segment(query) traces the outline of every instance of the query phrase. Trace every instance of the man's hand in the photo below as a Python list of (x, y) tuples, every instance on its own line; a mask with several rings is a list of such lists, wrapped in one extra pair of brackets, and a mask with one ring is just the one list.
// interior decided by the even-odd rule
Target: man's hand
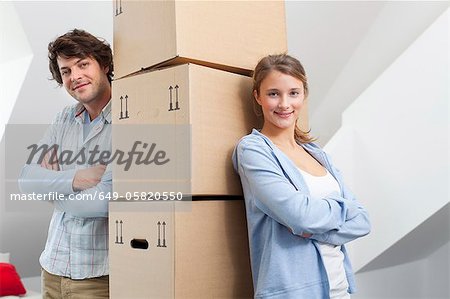
[[(58, 161), (56, 157), (56, 151), (53, 149), (50, 153), (49, 151), (45, 154), (44, 158), (41, 163), (41, 167), (51, 170), (58, 171), (60, 170)], [(53, 155), (53, 159), (51, 159), (52, 157)]]
[(97, 166), (90, 167), (85, 169), (77, 170), (74, 177), (72, 184), (73, 190), (77, 192), (85, 190), (91, 188), (95, 186), (100, 182), (103, 175), (106, 169), (106, 165), (95, 165)]

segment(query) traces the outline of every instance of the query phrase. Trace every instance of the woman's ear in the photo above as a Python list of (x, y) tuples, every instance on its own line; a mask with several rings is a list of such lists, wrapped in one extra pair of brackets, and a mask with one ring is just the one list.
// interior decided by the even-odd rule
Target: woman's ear
[(255, 89), (253, 92), (253, 95), (256, 101), (260, 106), (261, 104), (261, 102), (259, 98), (258, 93)]

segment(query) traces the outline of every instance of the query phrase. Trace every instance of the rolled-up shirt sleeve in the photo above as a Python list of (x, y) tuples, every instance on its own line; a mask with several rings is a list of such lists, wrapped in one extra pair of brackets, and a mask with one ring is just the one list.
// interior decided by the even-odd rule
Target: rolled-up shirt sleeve
[(112, 174), (111, 170), (106, 170), (102, 178), (100, 183), (93, 187), (85, 190), (73, 193), (73, 195), (67, 196), (62, 200), (54, 200), (55, 208), (77, 217), (108, 217), (108, 202), (111, 198), (112, 186)]
[[(33, 155), (22, 169), (18, 179), (18, 184), (19, 188), (22, 193), (30, 193), (43, 194), (51, 192), (57, 192), (63, 194), (69, 194), (74, 192), (72, 186), (73, 179), (77, 169), (73, 169), (58, 171), (50, 170), (40, 165), (40, 160), (42, 154), (46, 153), (41, 151), (41, 155), (32, 154)], [(49, 149), (56, 144), (56, 138), (59, 119), (61, 114), (58, 113), (53, 122), (47, 129), (44, 135), (37, 145), (37, 149), (43, 147)]]
[(50, 170), (35, 164), (27, 164), (22, 168), (18, 182), (20, 191), (23, 193), (29, 193), (44, 194), (50, 192), (56, 192), (67, 195), (73, 193), (74, 193), (72, 183), (77, 169), (58, 171)]

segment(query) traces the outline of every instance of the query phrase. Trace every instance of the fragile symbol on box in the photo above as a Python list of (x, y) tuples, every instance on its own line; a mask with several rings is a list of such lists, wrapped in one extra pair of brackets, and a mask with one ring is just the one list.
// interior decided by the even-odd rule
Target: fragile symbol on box
[[(123, 241), (123, 221), (121, 220), (117, 220), (115, 221), (116, 227), (116, 235), (115, 244), (124, 244)], [(119, 239), (119, 231), (120, 233), (120, 242)], [(120, 231), (119, 229), (120, 226)]]
[[(175, 87), (171, 86), (169, 86), (169, 109), (168, 111), (180, 110), (179, 105), (178, 91), (179, 87), (178, 85), (175, 85)], [(175, 89), (175, 108), (173, 108), (173, 89)]]
[[(159, 220), (157, 224), (158, 230), (158, 242), (157, 247), (167, 247), (166, 245), (166, 241), (165, 234), (166, 224), (164, 220), (162, 223)], [(163, 241), (161, 246), (161, 227), (162, 229), (162, 241)]]

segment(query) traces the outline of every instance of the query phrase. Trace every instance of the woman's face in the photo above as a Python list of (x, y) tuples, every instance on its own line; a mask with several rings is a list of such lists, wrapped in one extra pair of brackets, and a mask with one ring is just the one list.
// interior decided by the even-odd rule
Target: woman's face
[(255, 90), (254, 92), (254, 96), (257, 102), (262, 108), (264, 119), (264, 130), (282, 130), (289, 129), (296, 125), (300, 109), (302, 108), (305, 96), (304, 87), (302, 81), (289, 75), (273, 70), (267, 76), (261, 83), (259, 92), (259, 96)]

